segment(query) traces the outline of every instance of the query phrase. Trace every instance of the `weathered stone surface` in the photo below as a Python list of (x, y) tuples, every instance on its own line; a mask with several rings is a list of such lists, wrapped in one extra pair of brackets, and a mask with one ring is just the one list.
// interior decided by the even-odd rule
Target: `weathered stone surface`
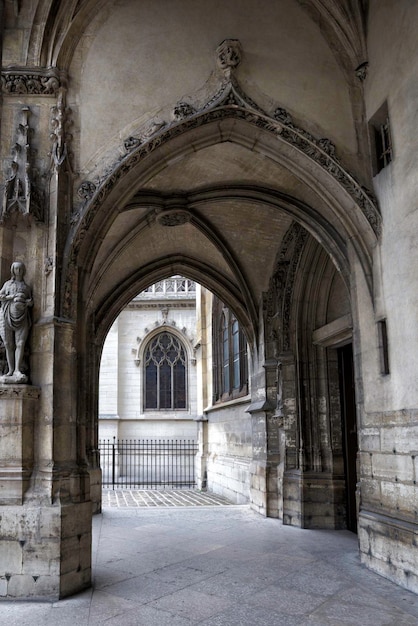
[(35, 425), (38, 419), (40, 389), (27, 385), (5, 385), (0, 390), (0, 504), (22, 504), (25, 493), (28, 489), (34, 462), (34, 439)]
[[(56, 596), (82, 590), (90, 581), (89, 547), (92, 496), (97, 510), (101, 507), (97, 437), (99, 366), (105, 336), (127, 302), (152, 283), (181, 272), (213, 292), (236, 315), (248, 339), (250, 387), (246, 402), (213, 404), (213, 333), (210, 305), (202, 312), (201, 343), (206, 352), (188, 385), (200, 384), (196, 399), (199, 415), (208, 410), (207, 447), (201, 458), (209, 487), (238, 501), (249, 500), (262, 515), (281, 515), (286, 525), (340, 527), (345, 519), (345, 495), (360, 493), (360, 549), (365, 563), (401, 584), (416, 589), (416, 502), (418, 415), (417, 357), (418, 263), (416, 194), (416, 86), (418, 4), (410, 2), (402, 11), (395, 2), (259, 0), (219, 3), (216, 13), (199, 1), (166, 2), (163, 20), (152, 2), (86, 0), (66, 12), (26, 1), (1, 3), (2, 35), (0, 181), (2, 202), (7, 214), (0, 227), (0, 271), (2, 284), (14, 259), (24, 261), (34, 296), (32, 333), (29, 339), (32, 383), (41, 390), (34, 422), (0, 421), (0, 497), (3, 535), (0, 543), (14, 570), (0, 575), (0, 594), (13, 597)], [(126, 381), (126, 398), (142, 402), (134, 364)], [(352, 342), (353, 369), (343, 360), (347, 343)], [(393, 143), (379, 155), (375, 135)], [(37, 553), (43, 564), (35, 574)]]
[[(1, 519), (0, 558), (4, 571), (0, 571), (0, 579), (6, 581), (2, 586), (4, 596), (20, 598), (41, 597), (52, 599), (57, 599), (75, 591), (78, 585), (83, 589), (91, 583), (91, 503), (84, 503), (83, 505), (49, 506), (36, 507), (30, 506), (2, 506)], [(63, 575), (65, 571), (65, 583), (63, 586)]]

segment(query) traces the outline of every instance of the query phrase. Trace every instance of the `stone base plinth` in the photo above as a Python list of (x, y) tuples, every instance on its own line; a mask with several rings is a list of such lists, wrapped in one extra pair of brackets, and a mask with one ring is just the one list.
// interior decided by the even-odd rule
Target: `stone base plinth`
[(92, 504), (92, 513), (97, 514), (101, 512), (102, 508), (102, 470), (99, 468), (89, 469), (90, 492), (90, 496)]
[(295, 470), (291, 472), (285, 472), (283, 479), (283, 524), (304, 528), (339, 529), (346, 528), (345, 485), (345, 481), (329, 475), (310, 472), (301, 473)]
[(40, 392), (38, 388), (28, 385), (7, 384), (9, 385), (0, 385), (0, 504), (22, 504), (24, 495), (29, 486), (29, 482), (33, 466), (34, 452), (34, 426), (38, 408), (38, 403)]
[(91, 502), (83, 503), (47, 506), (2, 506), (1, 511), (0, 563), (0, 597), (14, 599), (40, 599), (57, 600), (83, 590), (91, 585)]
[(418, 593), (418, 524), (409, 521), (405, 521), (376, 513), (362, 510), (359, 515), (358, 530), (361, 560), (370, 569), (413, 592)]
[(264, 461), (257, 461), (253, 460), (250, 464), (249, 470), (250, 476), (250, 499), (251, 507), (262, 515), (267, 516), (267, 478), (268, 472), (267, 463)]

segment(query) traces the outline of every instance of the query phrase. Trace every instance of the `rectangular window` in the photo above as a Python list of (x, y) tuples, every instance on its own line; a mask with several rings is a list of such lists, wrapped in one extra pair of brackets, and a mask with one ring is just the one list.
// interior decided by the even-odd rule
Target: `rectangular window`
[(240, 340), (239, 327), (238, 322), (234, 319), (232, 326), (232, 334), (233, 366), (233, 389), (239, 389), (241, 384), (240, 375)]
[(380, 354), (380, 359), (381, 375), (387, 375), (390, 373), (389, 364), (388, 338), (387, 331), (387, 327), (386, 320), (385, 319), (378, 321), (379, 350)]

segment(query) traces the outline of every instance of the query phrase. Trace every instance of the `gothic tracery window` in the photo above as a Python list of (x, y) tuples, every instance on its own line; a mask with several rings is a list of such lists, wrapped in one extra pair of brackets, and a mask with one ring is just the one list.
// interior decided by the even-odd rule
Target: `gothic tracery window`
[(215, 299), (213, 311), (214, 367), (214, 401), (223, 401), (245, 395), (248, 391), (247, 342), (237, 320), (232, 312), (219, 301)]
[(144, 361), (145, 373), (145, 409), (166, 410), (186, 409), (186, 355), (185, 350), (179, 339), (169, 332), (162, 332), (152, 339), (146, 348)]

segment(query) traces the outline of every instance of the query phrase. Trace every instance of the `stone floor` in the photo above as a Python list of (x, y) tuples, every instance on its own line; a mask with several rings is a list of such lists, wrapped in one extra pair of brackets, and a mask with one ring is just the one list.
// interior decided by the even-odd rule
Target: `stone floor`
[(102, 491), (102, 499), (103, 507), (116, 507), (120, 508), (145, 507), (151, 508), (160, 507), (172, 507), (205, 506), (211, 505), (216, 506), (227, 506), (232, 504), (229, 501), (219, 496), (195, 490), (163, 490), (159, 491), (155, 490), (110, 490), (107, 489)]
[(94, 585), (92, 589), (61, 602), (0, 602), (0, 624), (10, 626), (88, 626), (102, 624), (110, 626), (184, 626), (198, 624), (202, 626), (292, 626), (297, 625), (414, 626), (418, 625), (418, 596), (407, 592), (362, 567), (359, 561), (356, 536), (346, 531), (310, 531), (284, 526), (278, 520), (262, 518), (246, 506), (200, 506), (159, 507), (137, 506), (130, 508), (123, 504), (105, 508), (103, 514), (95, 517), (93, 556)]

